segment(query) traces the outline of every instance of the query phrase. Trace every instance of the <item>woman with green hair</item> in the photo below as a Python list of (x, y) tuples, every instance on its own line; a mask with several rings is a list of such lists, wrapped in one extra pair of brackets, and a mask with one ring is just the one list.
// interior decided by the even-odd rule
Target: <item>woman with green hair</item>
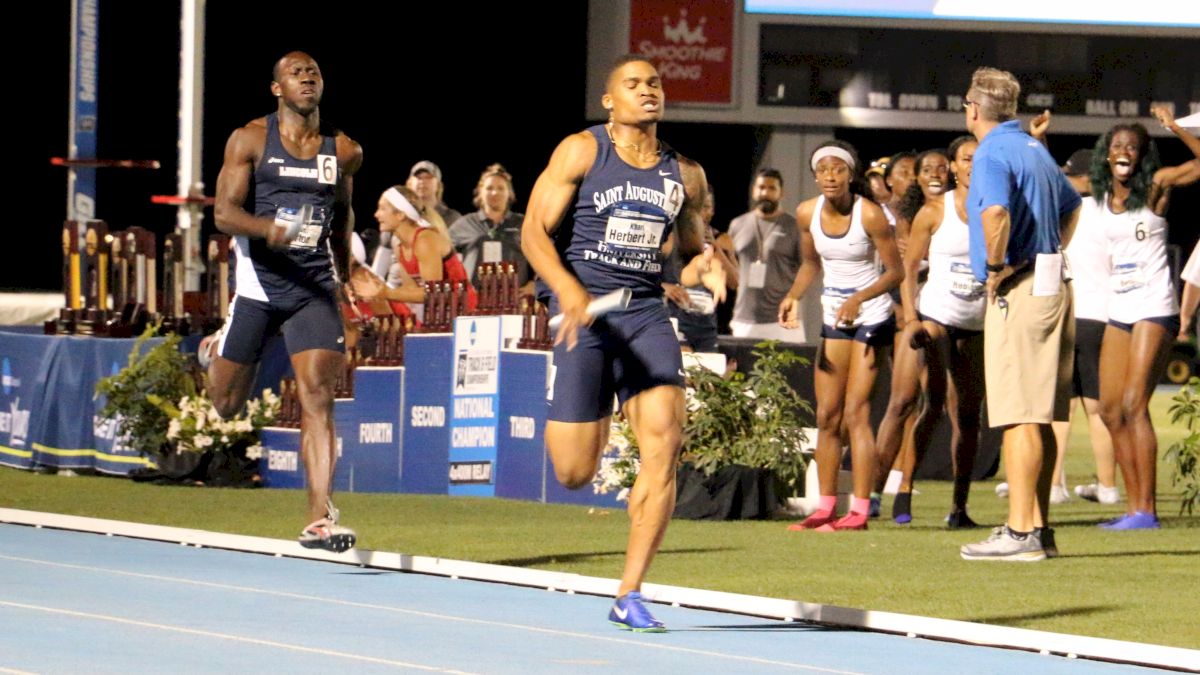
[(1200, 141), (1177, 125), (1170, 112), (1158, 107), (1152, 111), (1161, 123), (1185, 142), (1198, 158), (1177, 167), (1162, 167), (1156, 146), (1141, 124), (1117, 124), (1096, 142), (1091, 170), (1092, 199), (1084, 201), (1080, 227), (1102, 227), (1108, 246), (1111, 292), (1100, 360), (1100, 414), (1110, 432), (1117, 461), (1125, 480), (1128, 508), (1125, 514), (1100, 526), (1110, 530), (1158, 529), (1155, 500), (1157, 441), (1148, 410), (1150, 396), (1160, 378), (1173, 340), (1179, 329), (1179, 307), (1168, 262), (1166, 213), (1171, 189), (1200, 179)]

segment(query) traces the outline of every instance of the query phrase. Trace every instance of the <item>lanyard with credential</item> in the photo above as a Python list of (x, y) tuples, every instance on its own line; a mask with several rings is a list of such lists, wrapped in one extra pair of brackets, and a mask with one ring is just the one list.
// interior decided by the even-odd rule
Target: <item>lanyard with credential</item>
[[(761, 225), (761, 219), (756, 212), (755, 215), (755, 226), (757, 237), (757, 245), (758, 249), (757, 262), (765, 263), (765, 240), (770, 234), (770, 227), (765, 235)], [(770, 225), (770, 221), (768, 221), (768, 225)]]

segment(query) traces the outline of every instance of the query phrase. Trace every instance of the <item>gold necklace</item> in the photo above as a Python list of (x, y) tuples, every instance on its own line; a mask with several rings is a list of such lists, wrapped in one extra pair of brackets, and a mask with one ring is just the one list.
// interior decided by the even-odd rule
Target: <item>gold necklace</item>
[(619, 149), (623, 148), (635, 152), (639, 160), (646, 159), (657, 158), (661, 152), (661, 141), (656, 138), (656, 147), (651, 151), (643, 151), (638, 147), (636, 143), (621, 143), (615, 140), (612, 131), (612, 123), (610, 122), (605, 125), (606, 132), (610, 140), (614, 146)]

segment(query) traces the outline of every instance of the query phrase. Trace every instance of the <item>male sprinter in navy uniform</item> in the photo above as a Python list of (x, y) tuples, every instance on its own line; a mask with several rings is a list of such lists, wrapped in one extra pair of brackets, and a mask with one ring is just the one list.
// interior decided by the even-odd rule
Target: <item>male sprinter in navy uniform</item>
[[(609, 620), (623, 629), (658, 632), (666, 630), (641, 604), (640, 585), (665, 533), (674, 506), (676, 465), (684, 417), (683, 373), (680, 349), (661, 296), (661, 247), (674, 226), (685, 261), (697, 255), (703, 248), (701, 211), (707, 183), (703, 169), (658, 141), (655, 128), (663, 114), (664, 96), (658, 71), (642, 56), (626, 56), (611, 69), (601, 104), (611, 113), (610, 121), (570, 136), (560, 143), (533, 189), (522, 231), (522, 248), (533, 269), (555, 295), (550, 312), (564, 315), (556, 339), (554, 366), (556, 370), (545, 439), (559, 481), (572, 490), (591, 482), (607, 440), (614, 393), (635, 434), (640, 448), (641, 470), (627, 502), (631, 525), (624, 571)], [(593, 297), (624, 287), (634, 291), (629, 309), (594, 318), (586, 310)], [(702, 271), (707, 270), (712, 254), (704, 253)], [(570, 206), (574, 214), (563, 221)]]
[[(209, 367), (209, 393), (222, 417), (234, 416), (247, 400), (265, 339), (282, 329), (297, 382), (302, 413), (300, 450), (307, 474), (309, 523), (299, 536), (302, 546), (341, 552), (355, 545), (354, 532), (337, 524), (338, 513), (330, 498), (336, 459), (333, 410), (335, 380), (344, 362), (344, 334), (337, 300), (341, 280), (348, 280), (349, 238), (354, 226), (351, 205), (352, 178), (362, 163), (362, 148), (342, 132), (321, 125), (319, 108), (324, 83), (317, 63), (306, 53), (290, 52), (275, 64), (270, 90), (278, 100), (277, 111), (235, 130), (229, 138), (217, 184), (215, 219), (218, 230), (236, 237), (236, 294), (226, 323), (216, 338), (215, 355)], [(253, 186), (253, 213), (244, 206)]]

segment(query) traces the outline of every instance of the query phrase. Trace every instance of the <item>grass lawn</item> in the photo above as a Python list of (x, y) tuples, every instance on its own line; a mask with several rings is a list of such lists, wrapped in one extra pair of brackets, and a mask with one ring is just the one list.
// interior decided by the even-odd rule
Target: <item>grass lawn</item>
[[(941, 523), (950, 503), (950, 483), (918, 482), (912, 525), (898, 526), (890, 521), (890, 500), (885, 498), (883, 519), (872, 522), (870, 531), (833, 534), (787, 532), (782, 521), (714, 523), (674, 521), (649, 579), (653, 582), (1191, 648), (1200, 648), (1198, 573), (1200, 569), (1200, 516), (1179, 517), (1179, 498), (1170, 485), (1170, 469), (1159, 463), (1160, 531), (1122, 533), (1099, 530), (1094, 524), (1119, 514), (1124, 505), (1103, 506), (1076, 499), (1052, 511), (1062, 558), (1034, 564), (966, 562), (958, 558), (958, 545), (984, 538), (987, 530), (947, 532)], [(623, 512), (502, 500), (359, 493), (338, 496), (345, 522), (357, 530), (363, 546), (373, 549), (554, 570), (612, 578), (619, 576), (628, 526)], [(0, 468), (0, 506), (279, 538), (294, 538), (302, 525), (302, 491), (161, 487), (102, 477), (61, 477)], [(1085, 422), (1078, 418), (1072, 430), (1067, 466), (1068, 485), (1091, 481), (1093, 466)], [(980, 523), (999, 524), (1006, 514), (1006, 501), (994, 497), (995, 480), (974, 485), (970, 513)], [(1170, 393), (1160, 390), (1152, 402), (1161, 452), (1184, 434), (1165, 422)]]

